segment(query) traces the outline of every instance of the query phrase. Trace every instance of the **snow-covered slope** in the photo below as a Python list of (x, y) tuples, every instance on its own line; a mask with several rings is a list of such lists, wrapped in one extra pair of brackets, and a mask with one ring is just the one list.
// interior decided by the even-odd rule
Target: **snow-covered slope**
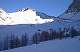
[(63, 19), (68, 20), (73, 22), (78, 21), (76, 22), (80, 22), (80, 12), (69, 12), (67, 13), (63, 13), (62, 15), (58, 16)]
[[(28, 8), (26, 9), (20, 10), (16, 12), (10, 13), (6, 13), (4, 10), (0, 9), (0, 36), (5, 36), (3, 35), (9, 34), (10, 35), (12, 33), (18, 35), (18, 33), (20, 37), (21, 34), (25, 34), (26, 33), (30, 36), (36, 32), (38, 32), (38, 30), (43, 31), (47, 31), (48, 29), (52, 29), (57, 30), (61, 28), (71, 28), (69, 27), (73, 26), (80, 31), (80, 16), (79, 18), (80, 14), (80, 11), (74, 11), (65, 13), (67, 12), (65, 12), (61, 15), (58, 17), (49, 16), (41, 12), (39, 12), (35, 10)], [(71, 5), (74, 6), (74, 5), (75, 4)], [(72, 9), (73, 8), (69, 9), (72, 10)]]
[(55, 17), (49, 16), (41, 12), (36, 12), (38, 11), (28, 8), (27, 9), (23, 9), (16, 12), (10, 13), (6, 13), (4, 10), (0, 9), (1, 13), (0, 11), (0, 36), (4, 36), (5, 34), (5, 37), (8, 33), (10, 35), (12, 33), (16, 35), (20, 35), (19, 36), (26, 33), (30, 36), (39, 30), (43, 31), (47, 31), (49, 29), (56, 29), (57, 30), (59, 28), (63, 27), (63, 24), (58, 23), (57, 19)]
[[(63, 24), (69, 24), (69, 26), (73, 26), (77, 28), (78, 29), (80, 29), (79, 25), (80, 27), (80, 0), (73, 0), (73, 1), (69, 7), (64, 13), (59, 16), (59, 18), (63, 19), (65, 20), (63, 21), (67, 21), (67, 22)], [(69, 22), (70, 23), (66, 23), (68, 22)]]
[[(72, 7), (72, 6), (74, 6), (74, 2), (75, 0), (73, 0), (73, 4), (71, 5), (71, 7), (68, 8), (71, 8), (71, 9), (68, 9), (68, 10), (71, 10), (72, 12), (65, 12), (61, 15), (58, 17), (49, 16), (41, 12), (38, 12), (38, 11), (28, 8), (27, 9), (23, 9), (16, 12), (13, 12), (13, 13), (6, 13), (4, 10), (0, 9), (0, 36), (3, 36), (7, 34), (10, 35), (12, 32), (13, 34), (18, 35), (18, 34), (21, 35), (21, 34), (24, 34), (27, 33), (30, 36), (36, 32), (38, 32), (39, 29), (40, 31), (48, 31), (48, 29), (54, 29), (54, 30), (57, 30), (61, 28), (70, 28), (71, 26), (74, 26), (75, 27), (75, 29), (78, 29), (80, 31), (80, 11), (72, 11), (72, 8), (74, 8), (74, 7)], [(78, 8), (77, 10), (79, 10)], [(76, 4), (77, 4), (77, 3)], [(79, 6), (79, 5), (78, 5)], [(76, 7), (75, 7), (76, 8)]]
[(79, 12), (80, 10), (80, 0), (73, 0), (73, 1), (66, 12)]
[(45, 19), (49, 19), (54, 18), (54, 16), (50, 16), (44, 13), (40, 12), (37, 11), (36, 14), (42, 18)]
[[(46, 15), (45, 13), (39, 12), (35, 10), (29, 8), (20, 10), (16, 12), (10, 13), (5, 12), (4, 10), (0, 9), (0, 40), (3, 40), (5, 35), (6, 36), (8, 35), (9, 37), (12, 33), (12, 35), (17, 35), (21, 36), (19, 35), (24, 35), (25, 33), (30, 37), (36, 33), (37, 32), (47, 31), (47, 33), (49, 29), (57, 30), (61, 30), (65, 28), (69, 28), (70, 30), (71, 26), (75, 27), (75, 29), (79, 30), (80, 33), (80, 10), (79, 10), (80, 8), (76, 8), (77, 5), (73, 4), (77, 1), (80, 2), (77, 0), (73, 0), (73, 2), (70, 6), (68, 10), (58, 17), (50, 16)], [(64, 40), (60, 41), (58, 40), (54, 41), (50, 41), (46, 43), (46, 42), (40, 44), (36, 46), (37, 45), (33, 45), (28, 47), (23, 47), (15, 49), (8, 51), (9, 52), (17, 52), (15, 51), (19, 52), (17, 51), (23, 52), (24, 49), (24, 52), (28, 51), (29, 52), (39, 52), (37, 51), (44, 52), (54, 52), (52, 51), (59, 52), (76, 52), (80, 51), (80, 47), (79, 43), (80, 44), (79, 40), (71, 39), (72, 40), (68, 39), (70, 40)], [(72, 6), (76, 5), (75, 6), (75, 7)], [(77, 2), (76, 4), (78, 4)]]
[[(24, 10), (26, 10), (18, 11), (19, 12), (7, 13), (4, 10), (0, 9), (0, 25), (16, 25), (16, 24), (42, 24), (42, 23), (48, 23), (48, 22), (51, 22), (54, 21), (52, 18), (47, 19), (47, 16), (46, 19), (41, 18), (42, 16), (39, 15), (37, 15), (36, 11), (33, 10), (33, 9), (30, 9), (30, 8)], [(43, 17), (45, 17), (43, 16)]]
[(80, 20), (80, 0), (73, 0), (73, 1), (66, 11), (61, 15), (60, 14), (60, 18), (63, 18), (71, 20)]
[(56, 40), (52, 41), (40, 42), (42, 43), (35, 45), (37, 44), (33, 44), (32, 46), (23, 47), (17, 48), (11, 50), (1, 51), (2, 52), (80, 52), (80, 40), (79, 40), (75, 38), (72, 39), (68, 38), (69, 39), (64, 40), (66, 39), (60, 40)]

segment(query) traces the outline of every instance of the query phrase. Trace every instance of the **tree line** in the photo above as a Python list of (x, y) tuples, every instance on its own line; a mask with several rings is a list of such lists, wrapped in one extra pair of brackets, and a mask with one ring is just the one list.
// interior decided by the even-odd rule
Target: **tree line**
[(29, 37), (27, 33), (24, 34), (20, 37), (11, 33), (11, 35), (10, 36), (6, 36), (3, 40), (0, 41), (0, 51), (5, 50), (16, 48), (26, 46), (29, 44), (29, 41), (33, 42), (30, 44), (39, 44), (41, 42), (51, 40), (60, 39), (60, 40), (64, 38), (70, 37), (73, 38), (75, 36), (80, 36), (80, 31), (78, 31), (74, 28), (73, 27), (69, 28), (64, 28), (62, 31), (61, 27), (58, 31), (51, 29), (49, 29), (46, 31), (37, 30), (39, 31), (37, 33), (36, 31), (30, 39), (32, 40), (29, 40)]
[(0, 51), (7, 50), (19, 47), (27, 46), (28, 41), (28, 37), (27, 34), (23, 35), (20, 37), (17, 36), (13, 34), (10, 35), (12, 36), (7, 36), (2, 40), (0, 42)]
[(46, 30), (48, 31), (43, 31), (40, 33), (41, 32), (36, 32), (32, 37), (33, 44), (39, 44), (41, 42), (51, 40), (60, 39), (60, 40), (64, 38), (66, 39), (68, 37), (74, 38), (76, 36), (80, 36), (80, 31), (78, 31), (74, 28), (72, 27), (70, 28), (64, 28), (63, 30), (59, 29), (59, 31), (57, 31), (52, 29)]

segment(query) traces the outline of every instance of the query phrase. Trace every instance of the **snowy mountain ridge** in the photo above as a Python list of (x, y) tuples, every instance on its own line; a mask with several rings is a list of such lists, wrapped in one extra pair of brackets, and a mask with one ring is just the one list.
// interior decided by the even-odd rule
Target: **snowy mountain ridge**
[(20, 34), (24, 34), (25, 33), (29, 34), (30, 37), (32, 35), (36, 32), (40, 32), (37, 30), (44, 31), (48, 31), (50, 29), (59, 30), (61, 27), (61, 29), (68, 28), (70, 29), (71, 27), (75, 27), (74, 28), (79, 30), (80, 32), (80, 12), (75, 11), (77, 12), (71, 12), (65, 13), (65, 12), (61, 15), (58, 17), (49, 16), (43, 13), (39, 12), (38, 12), (35, 10), (28, 8), (26, 9), (20, 10), (16, 12), (10, 13), (6, 13), (4, 10), (0, 9), (0, 29), (1, 27), (0, 33), (3, 37), (5, 33), (5, 35), (8, 34), (12, 34), (10, 33), (14, 32), (12, 33), (17, 35), (18, 33), (20, 37)]
[(20, 10), (17, 12), (10, 13), (6, 13), (4, 10), (0, 9), (0, 25), (10, 25), (23, 24), (41, 24), (50, 22), (54, 21), (52, 18), (50, 19), (45, 18), (47, 19), (40, 18), (42, 17), (40, 16), (35, 13), (37, 12), (32, 9), (25, 9), (20, 11)]
[[(46, 48), (47, 50), (47, 52), (53, 52), (54, 50), (57, 52), (75, 52), (79, 50), (80, 52), (79, 46), (80, 48), (79, 43), (80, 43), (79, 40), (74, 40), (76, 39), (70, 40), (68, 40), (65, 38), (69, 37), (80, 36), (80, 14), (79, 7), (77, 10), (76, 6), (78, 5), (75, 5), (75, 7), (73, 7), (75, 2), (74, 1), (79, 1), (77, 0), (73, 0), (73, 3), (74, 4), (70, 5), (69, 9), (65, 10), (68, 12), (65, 12), (59, 16), (57, 17), (52, 16), (48, 16), (47, 14), (40, 12), (37, 11), (33, 9), (29, 8), (20, 10), (16, 12), (8, 13), (6, 12), (2, 9), (0, 9), (0, 41), (4, 43), (1, 43), (0, 45), (1, 45), (3, 49), (0, 50), (8, 50), (6, 51), (1, 51), (4, 52), (17, 52), (15, 51), (19, 52), (17, 51), (23, 52), (23, 48), (24, 50), (24, 52), (26, 52), (28, 49), (28, 52), (37, 52), (35, 51), (39, 52), (37, 51), (43, 52), (45, 51), (46, 52)], [(33, 36), (36, 35), (37, 35), (36, 39), (37, 41), (37, 38), (40, 40), (42, 39), (43, 42), (44, 38), (45, 37), (47, 37), (48, 39), (46, 40), (49, 40), (49, 37), (51, 38), (53, 34), (53, 38), (54, 37), (53, 39), (57, 38), (64, 38), (66, 39), (61, 41), (62, 42), (57, 42), (57, 43), (53, 41), (52, 40), (50, 44), (50, 40), (47, 45), (45, 42), (41, 43), (41, 40), (40, 43), (42, 44), (37, 45), (37, 46), (34, 45), (36, 44), (32, 45), (32, 49), (33, 49), (35, 50), (31, 50), (29, 46), (29, 49), (28, 47), (24, 47), (18, 48), (11, 50), (7, 51), (9, 50), (3, 48), (5, 48), (5, 43), (3, 39), (5, 39), (5, 37), (16, 37), (16, 36), (20, 38), (22, 38), (22, 35), (27, 35), (29, 40), (28, 43), (29, 45), (33, 44)], [(55, 50), (57, 47), (58, 49), (59, 50)], [(38, 48), (35, 49), (35, 47), (37, 47), (38, 46)], [(48, 45), (47, 47), (45, 46)], [(75, 45), (77, 46), (72, 46)], [(43, 34), (44, 36), (42, 36)], [(46, 36), (44, 35), (48, 35)], [(56, 48), (54, 49), (52, 48)], [(39, 46), (40, 45), (42, 46)], [(59, 48), (60, 47), (62, 48)], [(52, 49), (49, 49), (50, 48)]]

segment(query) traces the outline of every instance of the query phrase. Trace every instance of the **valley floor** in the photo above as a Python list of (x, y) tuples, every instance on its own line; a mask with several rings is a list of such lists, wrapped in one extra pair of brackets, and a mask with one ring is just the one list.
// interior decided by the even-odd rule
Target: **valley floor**
[(80, 52), (80, 38), (76, 39), (78, 38), (70, 38), (66, 39), (58, 40), (59, 39), (48, 41), (42, 42), (39, 44), (34, 44), (30, 46), (27, 46), (13, 49), (4, 51), (0, 51), (1, 52)]

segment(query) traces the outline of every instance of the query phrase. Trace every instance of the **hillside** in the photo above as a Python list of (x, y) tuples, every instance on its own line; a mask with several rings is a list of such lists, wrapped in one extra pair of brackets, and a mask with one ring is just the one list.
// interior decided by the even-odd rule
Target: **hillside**
[(64, 40), (66, 39), (60, 40), (56, 40), (52, 41), (40, 42), (42, 43), (35, 45), (37, 44), (31, 45), (33, 46), (29, 46), (25, 47), (27, 46), (23, 47), (17, 48), (11, 50), (1, 51), (2, 52), (80, 52), (80, 40), (79, 40), (76, 38), (70, 39), (72, 38), (67, 38), (69, 39)]

